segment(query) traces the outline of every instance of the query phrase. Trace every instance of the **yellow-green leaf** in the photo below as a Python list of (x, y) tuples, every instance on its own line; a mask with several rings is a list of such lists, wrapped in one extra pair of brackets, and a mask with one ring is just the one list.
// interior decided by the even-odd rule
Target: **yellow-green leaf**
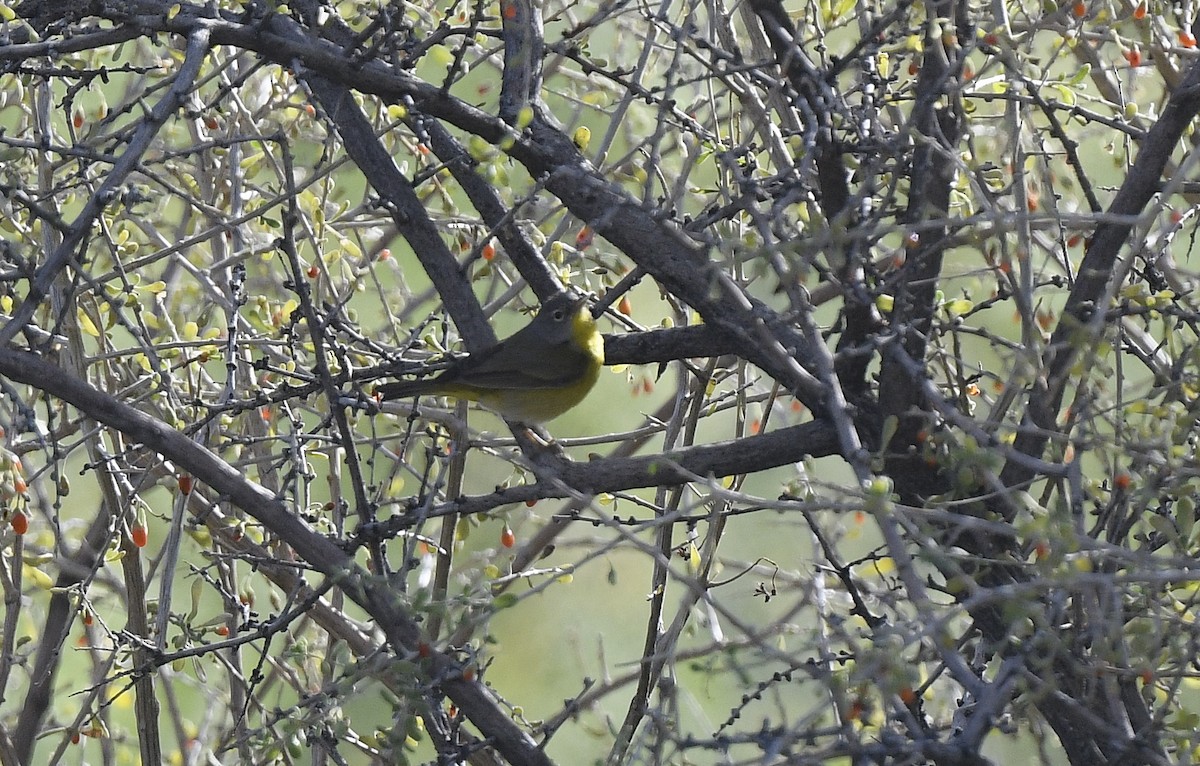
[(100, 337), (101, 333), (90, 317), (82, 309), (78, 309), (77, 316), (79, 326), (82, 332), (93, 337)]

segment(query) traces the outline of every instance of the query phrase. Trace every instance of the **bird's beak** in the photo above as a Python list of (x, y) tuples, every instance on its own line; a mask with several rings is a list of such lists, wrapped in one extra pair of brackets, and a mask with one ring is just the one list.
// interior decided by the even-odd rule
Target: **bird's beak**
[[(588, 300), (588, 295), (578, 295), (572, 300), (570, 312), (573, 317), (578, 311), (585, 309)], [(590, 311), (589, 312), (593, 320), (596, 318), (595, 313)]]

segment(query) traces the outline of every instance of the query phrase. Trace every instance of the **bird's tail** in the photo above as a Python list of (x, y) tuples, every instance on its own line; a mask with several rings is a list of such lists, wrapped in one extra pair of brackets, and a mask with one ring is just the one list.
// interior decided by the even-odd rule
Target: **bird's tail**
[(431, 392), (434, 387), (434, 378), (429, 379), (396, 381), (375, 386), (374, 392), (383, 400), (401, 399), (420, 395)]

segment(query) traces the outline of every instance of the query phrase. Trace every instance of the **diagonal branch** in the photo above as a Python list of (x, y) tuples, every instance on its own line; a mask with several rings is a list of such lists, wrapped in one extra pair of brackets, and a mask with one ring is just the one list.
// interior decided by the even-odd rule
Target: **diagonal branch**
[[(0, 352), (0, 376), (36, 387), (75, 406), (82, 412), (178, 465), (263, 524), (320, 573), (334, 579), (349, 597), (370, 613), (400, 657), (414, 657), (422, 636), (416, 620), (398, 601), (387, 582), (368, 576), (343, 550), (290, 513), (287, 504), (247, 478), (215, 454), (167, 424), (100, 391), (35, 354), (4, 347)], [(488, 689), (446, 655), (430, 650), (427, 673), (505, 758), (514, 764), (548, 765), (552, 762), (497, 704)]]
[[(1110, 285), (1121, 249), (1126, 243), (1137, 218), (1160, 188), (1160, 179), (1172, 153), (1200, 110), (1200, 62), (1195, 62), (1180, 86), (1172, 94), (1160, 117), (1140, 145), (1136, 161), (1094, 234), (1069, 295), (1065, 309), (1048, 345), (1043, 363), (1048, 374), (1039, 377), (1037, 385), (1031, 393), (1028, 409), (1014, 445), (1017, 450), (1033, 457), (1041, 457), (1051, 433), (1057, 432), (1057, 418), (1067, 386), (1070, 370), (1083, 346), (1078, 339), (1079, 330), (1086, 326), (1089, 337), (1103, 330), (1106, 313), (1095, 309), (1105, 307), (1115, 286)], [(1009, 460), (1001, 475), (1007, 486), (1021, 485), (1034, 477), (1029, 468)]]
[(38, 307), (47, 296), (51, 285), (57, 275), (72, 259), (104, 208), (112, 201), (129, 174), (135, 170), (154, 139), (169, 117), (186, 102), (209, 47), (210, 35), (206, 28), (198, 27), (188, 31), (188, 45), (185, 58), (170, 89), (148, 113), (134, 134), (127, 148), (69, 227), (61, 242), (36, 271), (29, 285), (28, 293), (9, 321), (0, 330), (0, 346), (8, 345), (28, 325)]
[[(231, 13), (213, 14), (205, 8), (185, 6), (168, 19), (159, 5), (148, 0), (132, 0), (117, 6), (103, 5), (96, 12), (117, 23), (136, 23), (147, 29), (186, 35), (196, 27), (208, 27), (214, 43), (255, 51), (267, 59), (291, 68), (317, 88), (329, 114), (354, 103), (339, 90), (327, 90), (315, 77), (393, 101), (411, 104), (412, 108), (438, 118), (502, 147), (563, 202), (571, 212), (625, 253), (668, 290), (696, 309), (708, 326), (729, 337), (745, 357), (768, 372), (816, 414), (825, 413), (825, 387), (812, 371), (808, 341), (794, 326), (731, 280), (716, 263), (708, 259), (706, 247), (696, 244), (617, 185), (603, 179), (562, 131), (538, 115), (525, 132), (518, 135), (504, 121), (449, 95), (444, 89), (421, 81), (378, 60), (356, 62), (335, 44), (315, 37), (295, 20), (277, 14), (251, 24)], [(367, 174), (386, 165), (373, 149), (371, 155), (353, 158)], [(454, 317), (465, 335), (471, 326), (483, 330), (482, 316)], [(344, 133), (351, 156), (360, 148)]]
[[(538, 481), (525, 485), (501, 488), (488, 495), (459, 497), (421, 512), (421, 520), (452, 514), (468, 515), (486, 512), (504, 505), (550, 498), (578, 497), (590, 494), (609, 493), (648, 487), (667, 487), (735, 475), (752, 473), (798, 462), (806, 458), (839, 454), (840, 444), (838, 431), (829, 421), (817, 420), (760, 435), (676, 450), (643, 457), (613, 457), (581, 462), (561, 461), (540, 468)], [(393, 535), (411, 525), (412, 518), (399, 514), (382, 524), (378, 534)]]

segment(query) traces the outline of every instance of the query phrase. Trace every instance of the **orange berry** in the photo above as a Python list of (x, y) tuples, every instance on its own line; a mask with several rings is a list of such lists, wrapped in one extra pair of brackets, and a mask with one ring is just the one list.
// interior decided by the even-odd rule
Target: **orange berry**
[(504, 19), (510, 21), (516, 18), (518, 14), (518, 9), (515, 3), (511, 2), (502, 3), (502, 12)]
[(904, 686), (899, 691), (899, 696), (902, 702), (907, 706), (913, 705), (917, 699), (915, 692), (910, 686)]
[(230, 632), (228, 626), (225, 625), (221, 625), (216, 627), (214, 631), (218, 636), (223, 637), (227, 637)]
[(584, 225), (579, 231), (576, 236), (576, 247), (580, 250), (585, 250), (590, 247), (594, 240), (594, 232), (590, 226)]
[(1137, 67), (1141, 65), (1142, 61), (1142, 55), (1139, 48), (1135, 46), (1134, 48), (1124, 51), (1123, 55), (1125, 59), (1131, 67)]
[(1133, 18), (1136, 20), (1141, 20), (1145, 18), (1147, 11), (1147, 7), (1145, 2), (1140, 2), (1133, 11)]
[(481, 251), (482, 256), (485, 261), (491, 261), (495, 258), (496, 252), (495, 246), (490, 241), (484, 245)]
[(1125, 491), (1129, 489), (1132, 479), (1129, 473), (1125, 471), (1119, 471), (1114, 475), (1113, 484), (1116, 489), (1120, 491)]
[(377, 260), (381, 262), (388, 261), (391, 257), (391, 252), (389, 248), (384, 248), (379, 251), (377, 258)]
[(1178, 38), (1180, 45), (1186, 48), (1194, 48), (1196, 45), (1196, 40), (1190, 33), (1184, 30), (1180, 30), (1178, 34)]
[(618, 311), (622, 314), (628, 316), (632, 315), (632, 310), (631, 303), (627, 296), (622, 296), (617, 306)]
[(80, 129), (84, 123), (84, 115), (81, 109), (77, 109), (73, 111), (72, 121), (73, 127), (76, 129)]
[(185, 473), (180, 475), (178, 478), (178, 485), (180, 492), (185, 495), (190, 494), (193, 488), (193, 479), (190, 475)]
[(131, 540), (136, 547), (143, 548), (148, 544), (148, 532), (145, 526), (139, 523), (134, 525), (131, 531)]
[(319, 275), (319, 268), (314, 264), (308, 267), (307, 272), (307, 276), (311, 279), (316, 279)]
[(500, 537), (500, 542), (503, 547), (508, 548), (512, 548), (515, 544), (515, 535), (509, 526), (506, 524), (503, 528)]
[(12, 528), (17, 535), (23, 535), (27, 533), (29, 525), (29, 518), (24, 511), (17, 511), (10, 517), (10, 524)]
[(1077, 18), (1081, 18), (1086, 15), (1087, 9), (1085, 3), (1079, 0), (1072, 5), (1072, 12)]

